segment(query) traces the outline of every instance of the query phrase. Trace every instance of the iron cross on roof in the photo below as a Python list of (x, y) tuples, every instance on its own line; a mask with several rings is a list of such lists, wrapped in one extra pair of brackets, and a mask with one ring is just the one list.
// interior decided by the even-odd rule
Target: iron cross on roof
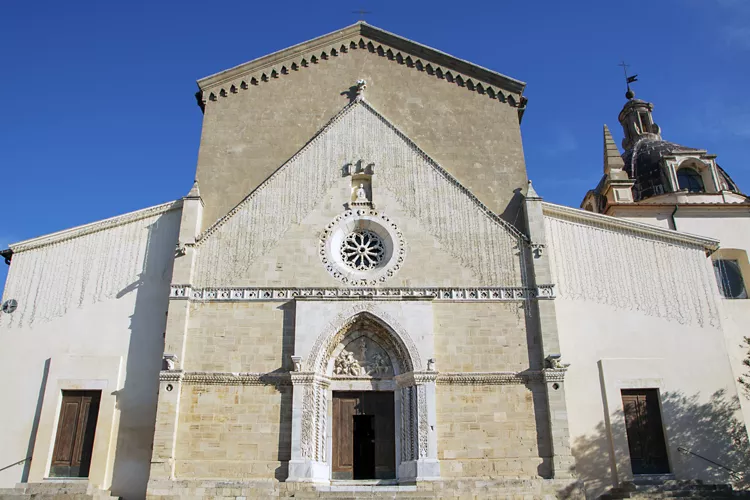
[(352, 13), (359, 14), (361, 20), (363, 21), (365, 16), (372, 13), (371, 11), (368, 11), (361, 9), (353, 11), (352, 12)]
[(623, 61), (618, 65), (623, 67), (624, 72), (626, 80), (626, 85), (627, 89), (626, 94), (626, 98), (631, 99), (635, 96), (634, 92), (630, 88), (629, 84), (637, 81), (637, 75), (628, 76), (627, 68), (630, 66)]

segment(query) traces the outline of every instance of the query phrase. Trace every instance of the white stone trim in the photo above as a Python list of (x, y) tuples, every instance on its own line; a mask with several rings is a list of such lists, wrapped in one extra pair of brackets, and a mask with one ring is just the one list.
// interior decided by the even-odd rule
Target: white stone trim
[(531, 299), (547, 300), (556, 298), (555, 284), (544, 284), (533, 288), (527, 287), (428, 287), (406, 288), (355, 287), (337, 288), (331, 287), (311, 288), (263, 287), (219, 288), (194, 288), (190, 285), (174, 284), (170, 290), (170, 298), (209, 302), (218, 301), (255, 301), (255, 302), (323, 299), (321, 300), (350, 299), (360, 300), (366, 298), (389, 300), (407, 300), (428, 299), (440, 301), (477, 302), (485, 301), (496, 302), (524, 301)]
[[(406, 256), (406, 246), (403, 234), (393, 220), (385, 214), (369, 208), (357, 208), (352, 210), (348, 210), (334, 218), (326, 227), (319, 237), (319, 255), (326, 270), (336, 279), (346, 284), (372, 286), (384, 282), (398, 272)], [(345, 264), (340, 255), (340, 248), (341, 242), (351, 231), (361, 226), (375, 233), (385, 244), (387, 259), (380, 267), (366, 271), (356, 271)]]
[(550, 203), (544, 201), (542, 205), (544, 216), (586, 224), (594, 224), (604, 226), (616, 231), (626, 231), (640, 234), (652, 238), (693, 247), (699, 247), (710, 252), (714, 251), (719, 248), (719, 241), (711, 238), (665, 229), (659, 227), (610, 216)]
[(42, 236), (26, 240), (10, 245), (10, 249), (15, 253), (22, 252), (47, 246), (101, 231), (165, 213), (182, 207), (182, 200), (177, 200), (113, 217)]

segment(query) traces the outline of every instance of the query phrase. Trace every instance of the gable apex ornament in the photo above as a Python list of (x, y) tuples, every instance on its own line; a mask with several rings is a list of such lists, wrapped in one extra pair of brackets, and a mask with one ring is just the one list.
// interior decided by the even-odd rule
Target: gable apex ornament
[(201, 197), (197, 179), (195, 179), (193, 184), (189, 192), (186, 196), (185, 198), (188, 199), (200, 199)]
[(538, 194), (534, 188), (531, 180), (529, 178), (528, 183), (527, 192), (525, 198), (528, 200), (540, 200), (542, 199)]

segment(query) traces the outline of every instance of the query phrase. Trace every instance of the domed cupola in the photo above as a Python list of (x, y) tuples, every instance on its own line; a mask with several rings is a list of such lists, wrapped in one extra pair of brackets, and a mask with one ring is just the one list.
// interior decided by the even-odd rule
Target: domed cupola
[[(730, 177), (716, 162), (716, 155), (708, 154), (706, 150), (679, 145), (662, 139), (661, 129), (653, 120), (653, 104), (635, 97), (629, 87), (626, 94), (627, 100), (618, 116), (623, 132), (622, 146), (625, 150), (619, 159), (616, 145), (605, 125), (605, 153), (604, 176), (597, 187), (587, 193), (581, 207), (596, 212), (614, 214), (613, 210), (621, 207), (648, 204), (684, 204), (718, 205), (748, 203), (748, 198), (742, 194)], [(636, 80), (629, 76), (628, 83)]]
[[(622, 145), (625, 150), (622, 156), (625, 164), (624, 169), (635, 182), (633, 189), (633, 196), (635, 203), (652, 197), (674, 193), (693, 195), (698, 194), (705, 195), (726, 192), (741, 193), (731, 178), (715, 162), (716, 155), (707, 154), (706, 150), (679, 145), (662, 139), (660, 127), (653, 120), (653, 104), (636, 98), (631, 90), (627, 90), (628, 99), (618, 117), (624, 133)], [(709, 200), (700, 200), (703, 204)]]

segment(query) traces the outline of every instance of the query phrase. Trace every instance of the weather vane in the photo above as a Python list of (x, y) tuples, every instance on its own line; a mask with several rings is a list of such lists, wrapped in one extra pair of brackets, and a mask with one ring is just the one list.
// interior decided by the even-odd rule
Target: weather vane
[(354, 11), (351, 12), (360, 15), (360, 20), (364, 21), (364, 17), (368, 14), (370, 14), (373, 12), (361, 9)]
[(627, 90), (625, 95), (627, 99), (631, 99), (635, 96), (634, 92), (630, 88), (630, 84), (636, 82), (638, 75), (628, 76), (627, 68), (630, 66), (623, 61), (618, 65), (623, 67), (624, 73), (625, 74)]

